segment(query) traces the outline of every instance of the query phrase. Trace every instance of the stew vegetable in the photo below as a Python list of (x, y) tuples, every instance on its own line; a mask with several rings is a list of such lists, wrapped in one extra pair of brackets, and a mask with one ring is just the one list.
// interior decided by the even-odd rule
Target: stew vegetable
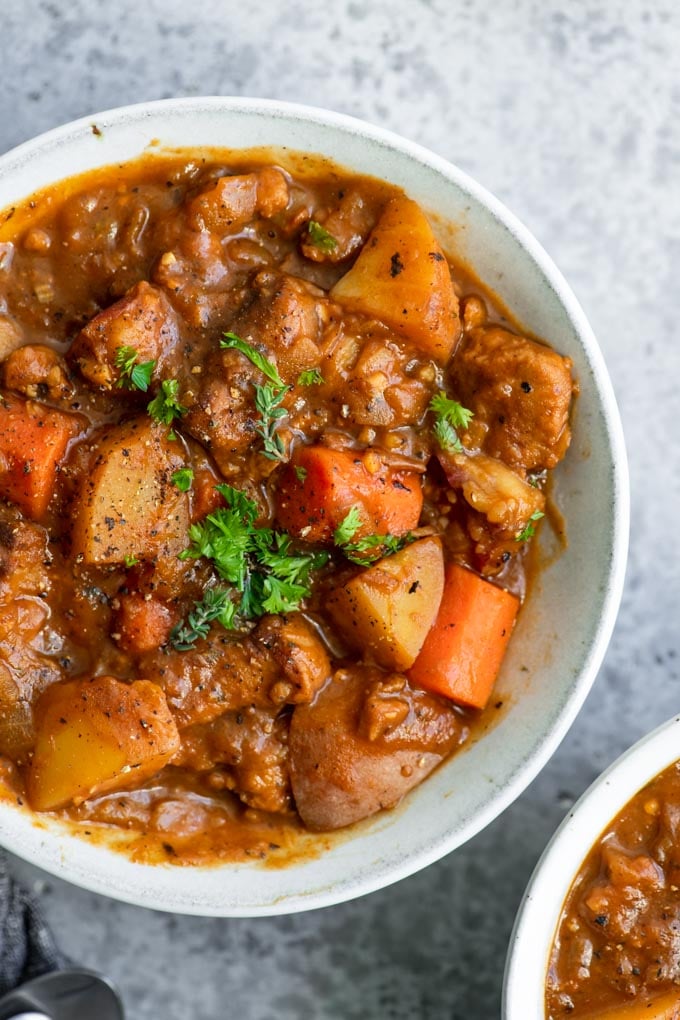
[(280, 167), (250, 153), (181, 153), (149, 156), (56, 185), (0, 216), (0, 742), (6, 787), (35, 811), (56, 811), (90, 835), (98, 823), (132, 833), (181, 862), (268, 852), (297, 829), (338, 829), (394, 804), (466, 740), (474, 720), (487, 704), (525, 591), (526, 549), (545, 508), (545, 477), (567, 452), (573, 383), (569, 360), (513, 329), (471, 273), (447, 259), (423, 210), (393, 186), (343, 171), (319, 158), (287, 156)]

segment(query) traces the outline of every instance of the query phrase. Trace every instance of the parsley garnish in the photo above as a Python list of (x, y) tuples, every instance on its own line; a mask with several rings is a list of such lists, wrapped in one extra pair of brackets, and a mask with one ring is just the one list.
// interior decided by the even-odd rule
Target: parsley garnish
[(362, 565), (372, 563), (386, 556), (391, 555), (399, 551), (407, 544), (413, 541), (413, 537), (409, 534), (400, 537), (389, 534), (372, 534), (357, 541), (345, 544), (342, 548), (343, 553), (350, 561)]
[[(218, 509), (189, 528), (190, 546), (179, 555), (181, 560), (205, 558), (211, 561), (217, 574), (232, 586), (228, 592), (233, 609), (228, 609), (230, 626), (237, 626), (237, 621), (253, 620), (267, 613), (284, 613), (299, 610), (302, 600), (310, 595), (311, 572), (325, 565), (329, 555), (324, 552), (299, 553), (293, 550), (291, 537), (286, 533), (255, 526), (258, 506), (244, 493), (225, 484), (215, 486), (227, 503), (227, 507)], [(189, 614), (188, 624), (196, 631)], [(222, 619), (217, 613), (212, 619)]]
[(464, 407), (457, 401), (446, 396), (445, 391), (441, 391), (430, 400), (429, 408), (435, 415), (437, 419), (433, 428), (434, 435), (442, 449), (462, 453), (463, 447), (456, 429), (466, 429), (474, 415), (472, 411)]
[(318, 368), (313, 368), (313, 369), (302, 371), (299, 375), (297, 381), (298, 385), (307, 387), (314, 385), (320, 385), (324, 383), (323, 376)]
[(277, 430), (277, 424), (279, 420), (287, 415), (287, 411), (281, 404), (290, 387), (278, 388), (268, 383), (262, 386), (255, 384), (255, 406), (260, 415), (260, 419), (255, 425), (255, 430), (263, 439), (263, 455), (269, 459), (283, 461), (286, 457), (286, 449)]
[(335, 543), (349, 560), (360, 565), (368, 564), (398, 551), (414, 539), (409, 535), (399, 537), (388, 534), (374, 534), (366, 536), (356, 541), (352, 541), (362, 522), (359, 508), (355, 505), (349, 511), (341, 523), (335, 530), (333, 538)]
[(326, 254), (333, 252), (338, 247), (338, 240), (324, 228), (321, 224), (311, 219), (308, 223), (308, 234), (310, 242), (321, 251)]
[(115, 366), (120, 369), (120, 376), (115, 386), (147, 392), (151, 378), (156, 363), (154, 359), (141, 364), (137, 363), (138, 355), (137, 351), (129, 346), (123, 346), (117, 349), (114, 361)]
[[(178, 395), (179, 383), (177, 379), (162, 380), (161, 388), (155, 398), (151, 400), (147, 406), (148, 413), (158, 422), (169, 426), (176, 418), (180, 418), (189, 410), (178, 401)], [(175, 438), (174, 432), (170, 432), (170, 438)]]
[(194, 608), (187, 616), (186, 622), (182, 621), (174, 626), (170, 634), (170, 642), (177, 651), (187, 651), (193, 649), (197, 640), (206, 637), (209, 631), (211, 622), (217, 621), (227, 629), (233, 629), (236, 606), (232, 599), (231, 590), (227, 589), (211, 588), (206, 591), (203, 599), (194, 603)]
[(463, 453), (464, 449), (456, 431), (449, 422), (443, 419), (438, 419), (433, 427), (433, 432), (440, 446), (444, 450), (451, 450), (457, 453)]
[(186, 492), (190, 489), (193, 479), (194, 474), (192, 468), (182, 468), (174, 472), (171, 477), (172, 482), (180, 492)]
[(139, 563), (139, 559), (136, 556), (127, 554), (124, 558), (124, 564), (126, 568), (130, 568)]
[(544, 512), (537, 510), (529, 517), (529, 521), (523, 530), (518, 533), (515, 537), (515, 541), (520, 542), (525, 542), (534, 536), (536, 530), (533, 523), (539, 520), (545, 516)]
[(300, 465), (296, 465), (294, 469), (296, 476), (299, 481), (304, 482), (307, 476), (307, 470), (304, 466)]
[(335, 529), (333, 538), (336, 545), (343, 546), (350, 542), (361, 525), (361, 514), (358, 506), (354, 505), (350, 509), (338, 527)]
[(265, 385), (254, 384), (255, 398), (255, 405), (260, 417), (255, 426), (257, 433), (262, 437), (264, 447), (263, 454), (270, 459), (284, 461), (286, 456), (286, 451), (282, 441), (277, 432), (277, 424), (280, 419), (286, 416), (287, 412), (281, 405), (284, 397), (290, 388), (282, 380), (275, 365), (249, 343), (232, 333), (226, 333), (220, 343), (220, 347), (237, 349), (249, 359), (254, 366), (262, 372), (269, 381)]
[(285, 385), (281, 378), (275, 365), (270, 361), (248, 342), (243, 340), (234, 333), (229, 332), (224, 334), (224, 338), (220, 342), (220, 348), (233, 348), (238, 350), (248, 358), (255, 367), (259, 369), (272, 384), (278, 388), (284, 388)]

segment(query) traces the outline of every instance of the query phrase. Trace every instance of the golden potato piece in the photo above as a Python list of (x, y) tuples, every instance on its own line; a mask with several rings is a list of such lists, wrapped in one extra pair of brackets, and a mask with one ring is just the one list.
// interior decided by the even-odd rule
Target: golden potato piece
[(460, 334), (457, 297), (454, 292), (447, 261), (427, 219), (417, 203), (405, 197), (391, 199), (353, 266), (336, 284), (331, 291), (331, 297), (341, 303), (378, 319), (419, 348), (426, 355), (444, 364), (450, 358)]
[(327, 602), (327, 607), (340, 631), (350, 644), (366, 653), (377, 663), (389, 669), (403, 671), (413, 664), (437, 615), (443, 592), (444, 578), (443, 554), (440, 538), (430, 537), (419, 540), (363, 571), (333, 592)]
[(180, 742), (177, 728), (160, 687), (146, 680), (127, 683), (111, 677), (102, 676), (91, 679), (80, 679), (52, 685), (41, 696), (35, 706), (36, 743), (33, 757), (27, 772), (27, 791), (30, 804), (36, 810), (54, 810), (72, 801), (78, 803), (93, 795), (137, 785), (163, 768), (179, 749)]
[(168, 440), (165, 430), (145, 417), (114, 427), (99, 441), (94, 468), (85, 480), (75, 511), (73, 527), (73, 554), (87, 564), (121, 564), (128, 557), (151, 559), (161, 556), (175, 556), (186, 547), (189, 524), (189, 497), (172, 484), (172, 473), (185, 465), (180, 442)]

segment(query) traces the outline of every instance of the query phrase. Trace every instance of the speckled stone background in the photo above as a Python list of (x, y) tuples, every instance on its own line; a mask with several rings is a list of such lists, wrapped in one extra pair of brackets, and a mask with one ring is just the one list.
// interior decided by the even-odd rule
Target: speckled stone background
[(599, 337), (619, 400), (628, 443), (633, 497), (631, 556), (621, 614), (603, 669), (581, 715), (551, 763), (513, 807), (467, 846), (417, 876), (362, 900), (311, 914), (263, 920), (202, 920), (147, 912), (74, 889), (16, 861), (15, 870), (37, 890), (65, 950), (78, 960), (109, 973), (120, 984), (131, 1020), (217, 1020), (224, 1017), (287, 1020), (305, 1017), (416, 1020), (493, 1020), (499, 1016), (503, 961), (512, 921), (526, 881), (546, 841), (576, 797), (630, 743), (680, 709), (679, 656), (680, 626), (680, 7), (672, 2), (568, 0), (422, 0), (295, 2), (184, 0), (0, 0), (0, 151), (74, 117), (124, 103), (176, 95), (239, 94), (305, 101), (355, 114), (423, 143), (473, 174), (511, 207), (540, 239), (571, 282)]

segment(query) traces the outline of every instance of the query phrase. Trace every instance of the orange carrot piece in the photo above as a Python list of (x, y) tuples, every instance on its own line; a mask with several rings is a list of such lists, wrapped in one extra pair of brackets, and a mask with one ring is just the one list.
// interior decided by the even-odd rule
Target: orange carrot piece
[(0, 395), (0, 497), (15, 503), (30, 519), (39, 519), (44, 515), (54, 492), (58, 467), (66, 452), (68, 444), (82, 429), (78, 417), (51, 408), (34, 401), (27, 401), (10, 394)]
[(483, 709), (488, 702), (512, 631), (520, 603), (517, 597), (457, 564), (450, 564), (446, 567), (444, 591), (438, 615), (418, 657), (407, 674), (413, 683), (429, 691), (443, 695), (464, 706)]
[(361, 525), (352, 538), (357, 540), (370, 534), (384, 534), (401, 535), (417, 527), (423, 503), (423, 496), (420, 476), (414, 472), (393, 469), (374, 451), (335, 450), (321, 446), (307, 446), (297, 451), (291, 463), (284, 469), (277, 497), (277, 519), (287, 531), (310, 542), (330, 541), (336, 528), (340, 525), (351, 508), (357, 505), (361, 516)]

